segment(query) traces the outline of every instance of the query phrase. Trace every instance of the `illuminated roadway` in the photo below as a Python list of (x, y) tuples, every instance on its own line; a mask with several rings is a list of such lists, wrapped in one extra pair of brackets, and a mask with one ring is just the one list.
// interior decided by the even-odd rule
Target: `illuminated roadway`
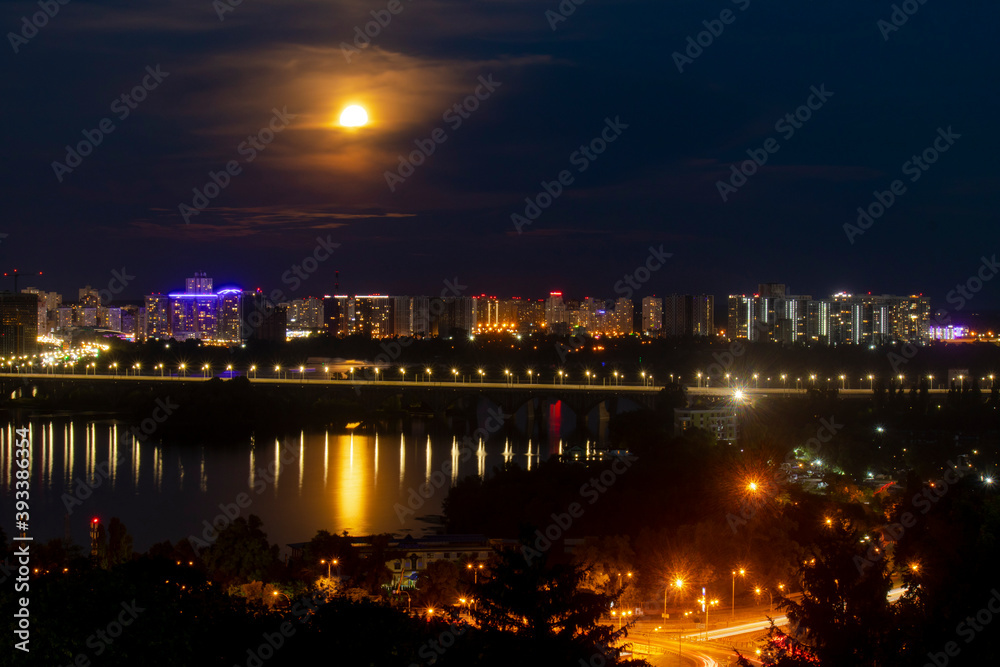
[[(443, 381), (371, 379), (329, 379), (319, 376), (295, 377), (297, 372), (292, 371), (293, 377), (248, 377), (251, 383), (282, 385), (374, 386), (391, 387), (478, 390), (510, 390), (547, 392), (562, 391), (606, 392), (610, 394), (655, 394), (663, 389), (663, 385), (617, 384), (613, 382), (607, 384), (518, 382)], [(206, 377), (195, 372), (187, 376), (147, 374), (101, 374), (9, 373), (0, 373), (0, 377), (11, 378), (38, 379), (152, 382), (204, 382), (216, 377), (229, 378), (212, 374)], [(805, 395), (808, 389), (780, 388), (744, 388), (739, 389), (746, 398), (759, 396)], [(732, 397), (738, 389), (730, 387), (686, 387), (687, 394), (694, 396)], [(844, 397), (863, 398), (872, 396), (871, 389), (838, 389), (839, 395)], [(929, 393), (946, 393), (948, 389), (932, 389)]]
[[(714, 667), (735, 664), (735, 653), (732, 647), (705, 644), (706, 632), (681, 633), (681, 654), (685, 662), (703, 667)], [(664, 654), (678, 653), (678, 632), (656, 632), (649, 629), (643, 630), (645, 623), (640, 622), (637, 626), (637, 631), (630, 633), (629, 640), (638, 653), (645, 647), (654, 647), (663, 649)], [(732, 637), (757, 633), (767, 630), (771, 623), (765, 619), (709, 631), (707, 635), (708, 641), (715, 642)], [(896, 602), (906, 590), (901, 586), (890, 590), (887, 595), (887, 601)], [(773, 617), (775, 625), (781, 627), (788, 625), (787, 615)], [(753, 664), (762, 664), (750, 655), (754, 652), (744, 649), (740, 651)], [(652, 621), (650, 627), (657, 622)]]

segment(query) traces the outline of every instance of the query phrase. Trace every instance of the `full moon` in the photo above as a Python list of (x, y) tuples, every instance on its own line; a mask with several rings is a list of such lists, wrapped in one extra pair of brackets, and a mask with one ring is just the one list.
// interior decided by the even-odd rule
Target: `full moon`
[(366, 111), (363, 107), (356, 105), (352, 105), (345, 108), (342, 112), (339, 119), (340, 125), (347, 127), (359, 127), (365, 125), (368, 121), (368, 115)]

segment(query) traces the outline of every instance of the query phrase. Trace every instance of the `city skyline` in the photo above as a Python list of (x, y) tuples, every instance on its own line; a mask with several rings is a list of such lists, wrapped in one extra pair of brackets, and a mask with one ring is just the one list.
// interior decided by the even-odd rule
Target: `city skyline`
[(932, 310), (930, 297), (838, 293), (825, 298), (793, 293), (782, 283), (760, 283), (752, 294), (728, 294), (722, 320), (716, 308), (715, 296), (707, 294), (632, 297), (567, 299), (562, 291), (553, 291), (544, 299), (467, 294), (467, 286), (449, 281), (439, 295), (335, 295), (289, 297), (283, 290), (246, 290), (232, 285), (216, 289), (214, 279), (203, 271), (186, 279), (184, 291), (153, 292), (137, 303), (115, 305), (115, 289), (98, 290), (89, 285), (78, 290), (78, 301), (63, 300), (62, 295), (28, 286), (18, 295), (1, 291), (5, 336), (16, 336), (17, 344), (4, 341), (4, 350), (18, 354), (35, 349), (24, 340), (71, 341), (78, 330), (93, 330), (134, 340), (199, 340), (232, 345), (253, 339), (277, 342), (314, 334), (337, 337), (359, 334), (373, 339), (397, 337), (443, 337), (497, 333), (575, 335), (724, 337), (730, 340), (768, 341), (785, 343), (878, 345), (897, 342), (925, 344), (933, 340), (992, 339), (992, 328), (977, 331), (951, 318), (946, 309)]

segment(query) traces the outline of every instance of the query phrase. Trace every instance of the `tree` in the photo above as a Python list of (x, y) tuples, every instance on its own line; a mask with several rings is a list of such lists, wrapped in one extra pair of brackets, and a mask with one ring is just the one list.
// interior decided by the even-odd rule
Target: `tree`
[(581, 582), (582, 587), (595, 592), (609, 592), (619, 584), (613, 574), (634, 569), (635, 555), (628, 536), (615, 535), (603, 537), (587, 537), (579, 547), (574, 550), (574, 560), (582, 569), (584, 576)]
[(372, 552), (367, 558), (361, 559), (355, 579), (358, 585), (373, 596), (384, 596), (386, 592), (384, 587), (392, 581), (393, 573), (386, 565), (387, 561), (394, 560), (402, 557), (402, 554), (389, 548), (389, 543), (394, 540), (391, 534), (386, 533), (372, 536), (371, 541)]
[(109, 540), (108, 545), (108, 557), (109, 563), (112, 567), (118, 564), (127, 562), (132, 560), (134, 554), (133, 549), (133, 539), (124, 524), (116, 517), (112, 517), (109, 524), (108, 535)]
[(459, 568), (452, 562), (444, 560), (438, 560), (430, 562), (427, 567), (420, 575), (417, 581), (418, 589), (417, 601), (419, 606), (435, 608), (451, 607), (457, 603), (461, 594), (458, 587), (460, 576)]
[(808, 664), (841, 665), (870, 666), (893, 664), (896, 653), (896, 612), (887, 599), (891, 584), (889, 566), (883, 550), (872, 545), (850, 526), (837, 521), (802, 552), (802, 565), (797, 569), (802, 596), (798, 602), (780, 594), (777, 607), (785, 610), (790, 623), (788, 635), (772, 630), (763, 649), (764, 665), (803, 665)]
[(601, 619), (621, 596), (621, 589), (610, 595), (583, 589), (580, 585), (586, 574), (581, 567), (569, 564), (548, 565), (548, 552), (527, 560), (523, 550), (509, 548), (496, 551), (490, 567), (491, 576), (478, 584), (476, 592), (476, 604), (473, 614), (485, 635), (487, 647), (486, 655), (496, 656), (495, 661), (484, 664), (505, 664), (514, 656), (531, 655), (536, 664), (596, 664), (591, 660), (599, 655), (607, 665), (646, 665), (645, 661), (621, 661), (619, 641), (628, 634), (629, 626), (617, 630), (611, 625), (600, 624)]
[[(804, 646), (794, 638), (788, 635), (775, 625), (771, 619), (764, 647), (759, 658), (764, 665), (776, 667), (815, 667), (821, 664), (812, 650)], [(738, 659), (737, 664), (741, 667), (751, 667), (752, 663), (737, 651)]]
[[(356, 571), (360, 560), (355, 549), (351, 546), (351, 540), (346, 531), (341, 535), (333, 534), (326, 530), (319, 530), (306, 546), (303, 551), (303, 564), (310, 572), (326, 577), (328, 572), (352, 576)], [(336, 565), (331, 564), (336, 559)]]
[(268, 571), (278, 560), (278, 546), (269, 543), (265, 532), (261, 529), (262, 521), (257, 515), (251, 514), (248, 520), (238, 517), (228, 526), (220, 532), (215, 542), (203, 553), (203, 560), (212, 578), (221, 583), (241, 583), (264, 580)]

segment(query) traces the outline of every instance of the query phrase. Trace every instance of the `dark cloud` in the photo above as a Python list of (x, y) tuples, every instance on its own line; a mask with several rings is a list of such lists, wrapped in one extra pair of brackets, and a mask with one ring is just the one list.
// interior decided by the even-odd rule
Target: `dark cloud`
[[(553, 288), (612, 297), (614, 282), (644, 257), (648, 244), (666, 242), (675, 256), (648, 286), (651, 291), (751, 291), (758, 280), (785, 280), (793, 290), (821, 295), (839, 288), (942, 296), (997, 246), (997, 113), (995, 27), (1000, 8), (987, 2), (928, 2), (886, 41), (876, 22), (891, 15), (893, 2), (586, 1), (551, 29), (556, 0), (401, 0), (402, 11), (386, 20), (387, 0), (302, 1), (246, 0), (220, 17), (212, 2), (92, 2), (73, 0), (15, 52), (8, 47), (0, 94), (3, 115), (4, 263), (46, 271), (46, 288), (70, 293), (126, 262), (141, 268), (131, 295), (172, 288), (193, 270), (206, 270), (223, 283), (276, 284), (283, 270), (311, 248), (318, 233), (334, 235), (344, 249), (315, 279), (320, 293), (339, 268), (343, 284), (358, 292), (427, 292), (456, 272), (476, 291), (541, 295)], [(901, 174), (904, 163), (931, 144), (939, 127), (952, 127), (963, 136), (852, 246), (842, 226)], [(781, 148), (724, 203), (716, 184), (771, 137)], [(519, 235), (510, 217), (566, 169), (574, 181)], [(60, 182), (51, 166), (107, 117), (115, 128)], [(234, 159), (241, 169), (187, 225), (178, 210)], [(835, 94), (788, 139), (775, 123), (807, 102), (812, 87), (824, 85)], [(674, 56), (728, 8), (735, 18), (679, 72)], [(157, 66), (170, 74), (122, 119), (112, 105)], [(437, 130), (447, 137), (392, 191), (385, 177)], [(610, 117), (629, 126), (582, 170), (573, 156), (597, 137)], [(444, 115), (490, 77), (500, 83), (457, 127)], [(241, 147), (270, 123), (277, 109), (291, 119), (250, 162)], [(11, 1), (0, 6), (0, 26), (16, 34), (37, 4)], [(353, 132), (335, 126), (339, 111), (350, 102), (365, 105), (373, 122)], [(367, 46), (355, 45), (356, 35), (381, 17), (381, 24)], [(980, 303), (996, 304), (1000, 297), (984, 289)]]

